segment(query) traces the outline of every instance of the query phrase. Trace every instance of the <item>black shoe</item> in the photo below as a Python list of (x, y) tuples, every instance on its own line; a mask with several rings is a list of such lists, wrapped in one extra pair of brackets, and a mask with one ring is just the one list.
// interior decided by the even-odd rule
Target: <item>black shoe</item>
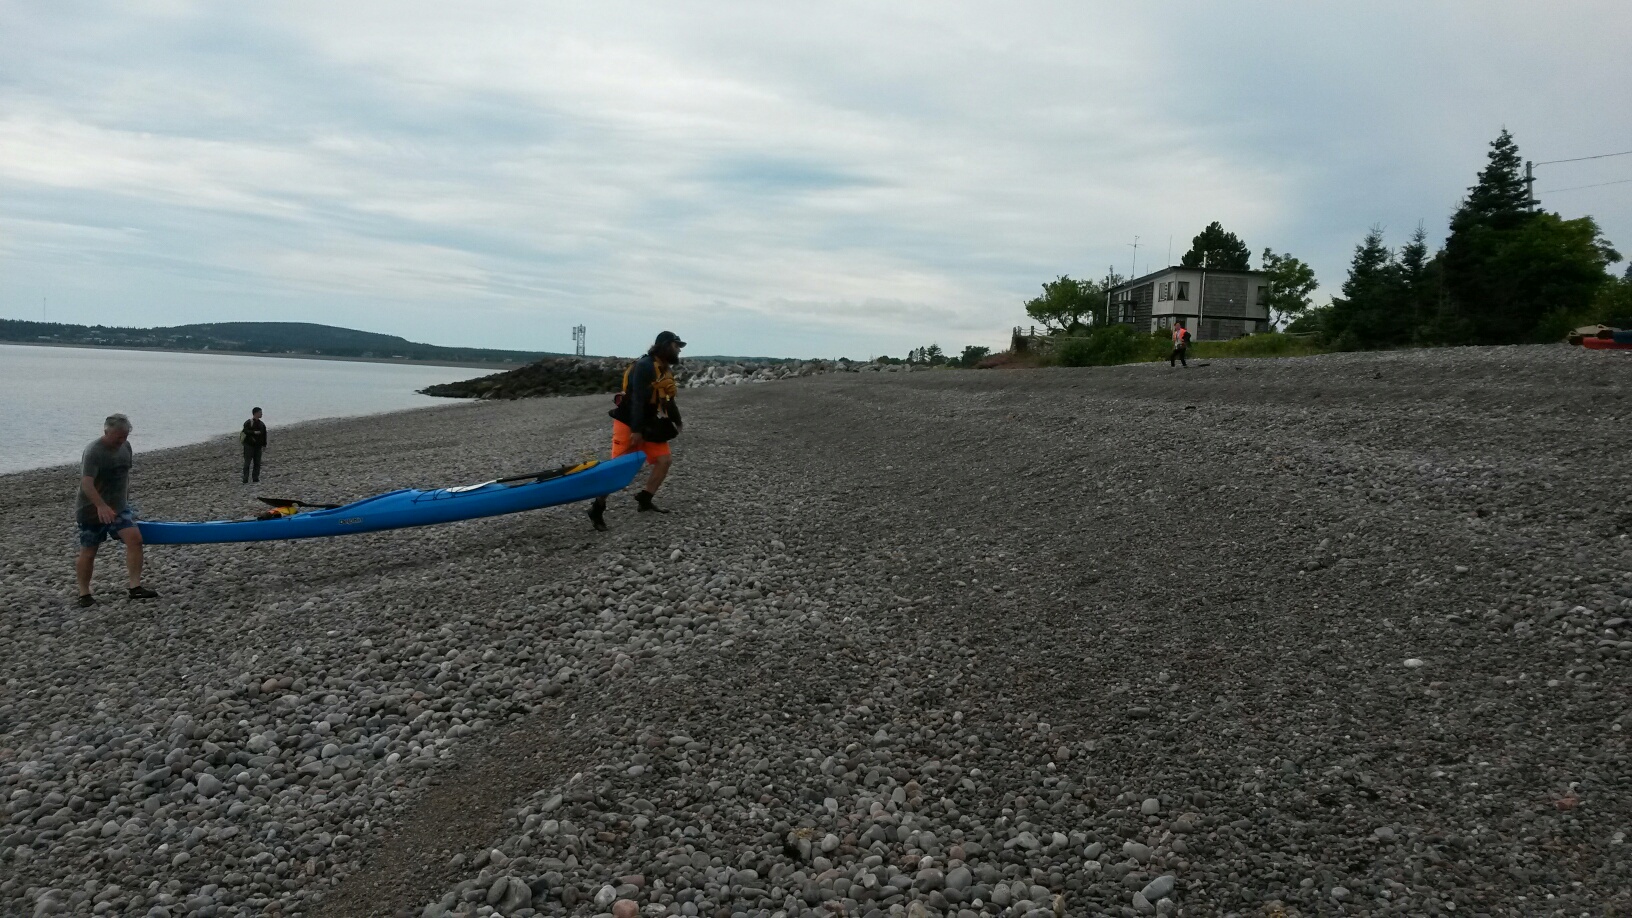
[(143, 585), (139, 585), (128, 590), (128, 595), (130, 599), (150, 599), (157, 598), (159, 594), (155, 591)]
[(77, 606), (81, 608), (86, 608), (96, 604), (96, 600), (92, 594), (81, 594), (77, 600)]
[(654, 512), (668, 514), (669, 510), (658, 507), (653, 503), (653, 495), (647, 492), (644, 491), (637, 493), (636, 498), (639, 512)]
[(586, 513), (597, 531), (607, 531), (608, 528), (604, 519), (604, 508), (593, 503)]

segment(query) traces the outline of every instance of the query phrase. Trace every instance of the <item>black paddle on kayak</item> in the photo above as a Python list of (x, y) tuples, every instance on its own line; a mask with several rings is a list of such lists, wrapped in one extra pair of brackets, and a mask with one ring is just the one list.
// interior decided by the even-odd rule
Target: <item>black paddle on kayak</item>
[(261, 497), (256, 499), (273, 507), (281, 507), (294, 506), (312, 509), (334, 509), (344, 505), (339, 504), (328, 504), (310, 503), (298, 500)]
[(522, 481), (542, 481), (554, 479), (590, 467), (598, 463), (594, 461), (563, 466), (556, 469), (493, 480), (490, 484), (504, 484)]

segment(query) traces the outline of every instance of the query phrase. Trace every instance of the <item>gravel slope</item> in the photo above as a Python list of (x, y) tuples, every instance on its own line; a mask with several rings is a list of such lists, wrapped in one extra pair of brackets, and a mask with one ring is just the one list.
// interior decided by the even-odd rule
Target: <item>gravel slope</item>
[[(1556, 346), (1077, 370), (840, 375), (686, 395), (688, 425), (660, 518), (615, 501), (612, 533), (594, 534), (574, 507), (421, 530), (284, 544), (151, 549), (156, 602), (71, 609), (70, 470), (7, 475), (0, 511), (0, 914), (188, 915), (789, 914), (1630, 915), (1632, 511), (1624, 510), (1632, 361)], [(326, 500), (549, 466), (605, 447), (603, 398), (457, 406), (284, 430), (268, 460), (263, 492)], [(246, 508), (231, 442), (141, 454), (132, 489), (146, 517), (210, 518)], [(97, 585), (109, 597), (120, 584), (118, 552), (105, 550)]]

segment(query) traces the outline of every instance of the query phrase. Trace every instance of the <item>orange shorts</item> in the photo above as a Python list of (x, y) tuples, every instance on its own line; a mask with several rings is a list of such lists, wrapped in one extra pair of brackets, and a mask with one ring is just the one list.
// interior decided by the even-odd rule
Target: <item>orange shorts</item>
[[(622, 422), (614, 419), (613, 424), (613, 434), (611, 456), (615, 458), (634, 451), (629, 442), (632, 431), (630, 427)], [(671, 455), (669, 443), (654, 443), (646, 442), (638, 449), (646, 455), (647, 462), (653, 462), (659, 458)]]

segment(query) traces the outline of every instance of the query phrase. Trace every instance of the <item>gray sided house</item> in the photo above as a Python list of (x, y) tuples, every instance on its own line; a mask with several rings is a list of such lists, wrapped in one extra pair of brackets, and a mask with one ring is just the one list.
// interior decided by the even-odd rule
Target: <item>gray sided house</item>
[(1264, 272), (1176, 267), (1167, 267), (1112, 288), (1108, 293), (1109, 322), (1132, 325), (1141, 334), (1169, 328), (1182, 318), (1197, 340), (1225, 340), (1270, 330), (1268, 300), (1270, 283)]

